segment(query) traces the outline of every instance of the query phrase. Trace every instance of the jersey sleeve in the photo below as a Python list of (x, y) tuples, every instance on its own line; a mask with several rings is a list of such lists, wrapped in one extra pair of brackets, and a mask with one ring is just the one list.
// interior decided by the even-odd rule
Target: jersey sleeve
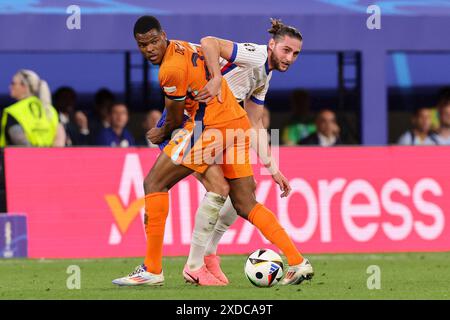
[(253, 91), (250, 97), (250, 100), (259, 105), (264, 105), (265, 99), (265, 97), (268, 91), (269, 87), (269, 85), (270, 77), (268, 77), (265, 84), (262, 86), (258, 88)]
[(229, 62), (233, 63), (239, 66), (248, 67), (259, 67), (265, 64), (268, 56), (267, 50), (266, 46), (259, 45), (252, 43), (233, 43), (233, 48), (232, 55)]
[(161, 88), (167, 98), (178, 101), (182, 101), (185, 100), (187, 93), (187, 71), (180, 67), (176, 66), (166, 66), (168, 67), (161, 68), (159, 74), (159, 80)]

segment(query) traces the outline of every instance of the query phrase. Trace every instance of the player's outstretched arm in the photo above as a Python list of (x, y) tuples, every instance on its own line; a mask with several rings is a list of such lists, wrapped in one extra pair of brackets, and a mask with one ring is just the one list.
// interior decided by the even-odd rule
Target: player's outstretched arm
[(207, 85), (201, 89), (196, 97), (196, 100), (202, 102), (207, 103), (216, 96), (218, 96), (219, 101), (222, 102), (220, 92), (222, 77), (219, 62), (219, 58), (221, 57), (228, 60), (232, 57), (233, 51), (233, 42), (226, 40), (208, 36), (201, 39), (201, 42), (200, 42), (205, 59), (206, 65), (209, 71), (211, 78)]
[(245, 108), (252, 126), (253, 130), (251, 137), (251, 146), (256, 152), (258, 156), (272, 175), (272, 177), (279, 186), (282, 191), (281, 197), (285, 197), (289, 195), (291, 188), (288, 181), (280, 171), (276, 162), (271, 155), (267, 132), (263, 125), (263, 106), (259, 105), (249, 99), (245, 101)]
[(185, 101), (177, 101), (166, 97), (165, 100), (165, 107), (167, 111), (166, 121), (162, 127), (158, 128), (153, 128), (149, 131), (147, 136), (150, 141), (155, 144), (159, 144), (166, 140), (170, 138), (173, 131), (181, 127), (183, 123), (184, 111)]
[(233, 42), (228, 40), (208, 36), (201, 39), (200, 43), (204, 54), (206, 63), (212, 77), (222, 77), (219, 62), (219, 58), (221, 57), (227, 60), (231, 59), (233, 52)]

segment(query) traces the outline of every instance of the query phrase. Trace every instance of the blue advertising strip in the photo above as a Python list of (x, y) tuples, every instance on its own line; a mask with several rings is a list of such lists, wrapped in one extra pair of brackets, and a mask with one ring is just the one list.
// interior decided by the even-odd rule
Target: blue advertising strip
[(4, 149), (0, 147), (0, 215), (2, 212), (6, 212), (6, 196), (5, 179), (4, 160)]
[(26, 215), (6, 214), (0, 214), (0, 258), (7, 258), (28, 257), (28, 245)]

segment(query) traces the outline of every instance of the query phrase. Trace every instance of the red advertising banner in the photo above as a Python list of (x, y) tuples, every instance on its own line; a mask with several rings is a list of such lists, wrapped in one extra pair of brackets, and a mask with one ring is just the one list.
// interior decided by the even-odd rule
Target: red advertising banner
[[(257, 199), (273, 210), (300, 250), (307, 253), (450, 251), (450, 147), (376, 147), (304, 148), (286, 147), (279, 150), (282, 171), (289, 178), (293, 191), (288, 198), (279, 198), (280, 190), (270, 176), (262, 174), (260, 165), (253, 166), (258, 186), (256, 191)], [(143, 179), (159, 154), (158, 149), (138, 148), (119, 149), (107, 148), (75, 148), (57, 149), (7, 148), (5, 152), (6, 184), (8, 212), (26, 213), (28, 218), (29, 256), (35, 258), (82, 258), (143, 256), (145, 251)], [(192, 176), (175, 185), (170, 192), (170, 211), (166, 227), (164, 255), (187, 255), (197, 207), (204, 194), (204, 189)], [(261, 247), (272, 247), (249, 222), (239, 219), (224, 236), (219, 250), (220, 254), (247, 253)]]

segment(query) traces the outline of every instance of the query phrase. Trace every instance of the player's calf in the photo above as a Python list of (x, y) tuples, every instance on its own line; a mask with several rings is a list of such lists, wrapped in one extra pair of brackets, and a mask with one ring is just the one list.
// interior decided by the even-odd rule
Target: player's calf
[(192, 236), (191, 245), (187, 264), (190, 268), (195, 270), (199, 268), (203, 265), (204, 256), (207, 244), (210, 238), (218, 219), (220, 211), (226, 199), (220, 195), (212, 192), (207, 192), (197, 211), (195, 219), (195, 224)]

